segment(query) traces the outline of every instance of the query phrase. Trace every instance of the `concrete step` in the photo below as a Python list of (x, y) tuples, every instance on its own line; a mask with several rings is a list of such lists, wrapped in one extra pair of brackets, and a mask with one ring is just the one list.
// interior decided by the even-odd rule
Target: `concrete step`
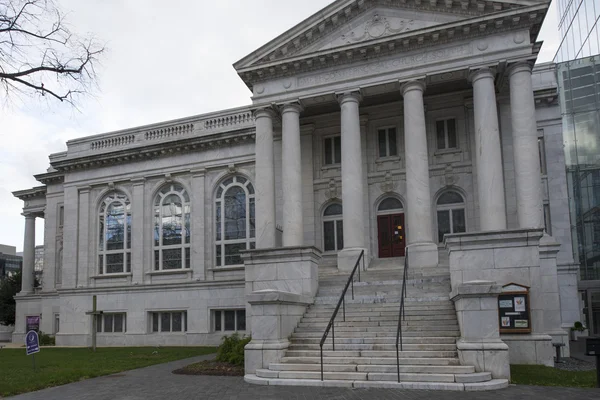
[[(472, 366), (448, 365), (400, 365), (400, 373), (426, 373), (457, 374), (471, 374), (475, 372), (475, 368)], [(350, 364), (324, 364), (323, 369), (327, 372), (357, 372), (380, 373), (397, 373), (397, 365), (372, 365)], [(273, 371), (320, 371), (320, 364), (302, 364), (280, 363), (271, 363), (269, 369)]]
[[(374, 337), (370, 338), (352, 337), (347, 338), (339, 337), (336, 334), (335, 342), (341, 344), (395, 344), (396, 340), (395, 336), (385, 337)], [(455, 344), (457, 339), (453, 337), (403, 337), (403, 344)], [(293, 336), (292, 340), (294, 344), (319, 344), (321, 339), (320, 337), (308, 338), (298, 338)], [(330, 344), (332, 341), (331, 335), (326, 339), (325, 344)]]
[[(398, 321), (398, 316), (392, 317), (354, 317), (347, 315), (344, 317), (343, 312), (339, 312), (336, 317), (335, 322), (343, 325), (346, 324), (356, 324), (356, 326), (390, 325), (396, 325)], [(406, 319), (402, 319), (403, 325), (437, 325), (451, 323), (456, 323), (456, 315), (443, 315), (441, 316), (435, 316), (421, 317), (413, 316), (411, 319), (409, 315)], [(330, 320), (330, 318), (316, 318), (318, 317), (308, 318), (303, 318), (301, 323), (314, 325), (327, 324)]]
[[(387, 324), (383, 322), (376, 323), (374, 322), (369, 325), (363, 327), (359, 327), (350, 325), (343, 325), (346, 323), (336, 321), (335, 327), (334, 328), (336, 333), (347, 332), (355, 333), (355, 336), (361, 336), (357, 333), (380, 332), (385, 332), (396, 333), (397, 329), (397, 323), (393, 323)], [(435, 332), (440, 331), (459, 330), (458, 324), (454, 323), (455, 324), (449, 324), (425, 326), (420, 325), (414, 326), (402, 324), (402, 330), (403, 334), (409, 332), (418, 332), (433, 331)], [(323, 332), (328, 324), (321, 324), (310, 326), (303, 326), (301, 325), (296, 328), (295, 332), (308, 332), (312, 331)], [(377, 324), (386, 324), (384, 325), (375, 325)]]
[[(456, 317), (456, 313), (452, 310), (440, 310), (436, 312), (429, 312), (425, 315), (423, 311), (405, 310), (404, 313), (406, 320), (418, 320), (441, 319), (449, 319), (452, 317)], [(381, 312), (358, 312), (346, 309), (345, 312), (347, 318), (398, 318), (400, 309)], [(333, 309), (330, 311), (323, 311), (315, 312), (309, 311), (304, 314), (305, 319), (329, 319), (333, 313)]]
[[(400, 303), (393, 303), (370, 304), (358, 303), (360, 304), (354, 304), (350, 303), (346, 304), (346, 312), (361, 312), (368, 313), (371, 315), (376, 312), (393, 312), (398, 313), (400, 305)], [(449, 301), (443, 302), (435, 302), (427, 303), (428, 302), (415, 303), (405, 302), (405, 310), (407, 313), (412, 312), (416, 312), (455, 311), (453, 304)], [(310, 306), (307, 312), (320, 312), (331, 313), (337, 305), (337, 304), (315, 304)]]
[[(403, 278), (395, 279), (389, 278), (378, 277), (369, 280), (363, 279), (354, 281), (354, 289), (356, 290), (362, 288), (372, 288), (383, 289), (387, 288), (392, 289), (401, 288), (403, 283)], [(407, 287), (422, 286), (433, 286), (450, 285), (450, 275), (439, 275), (441, 276), (421, 277), (416, 276), (407, 278)], [(319, 282), (319, 287), (328, 289), (337, 288), (341, 290), (344, 288), (347, 281), (341, 281), (325, 280)]]
[(337, 380), (301, 379), (263, 378), (253, 374), (249, 374), (244, 376), (244, 381), (251, 384), (261, 385), (282, 386), (302, 386), (325, 387), (364, 388), (386, 388), (402, 390), (436, 390), (459, 391), (479, 391), (498, 390), (508, 387), (509, 383), (507, 379), (500, 379), (477, 383), (457, 383), (435, 382), (412, 382), (408, 381), (402, 382), (381, 381), (345, 380)]
[[(412, 373), (400, 372), (400, 381), (421, 382), (472, 383), (491, 381), (491, 373), (453, 374), (431, 373)], [(397, 373), (357, 372), (324, 371), (323, 375), (323, 379), (328, 380), (347, 380), (378, 381), (390, 381), (397, 382), (398, 378)], [(287, 370), (274, 370), (270, 368), (268, 369), (260, 369), (255, 372), (257, 376), (265, 378), (296, 379), (310, 379), (321, 380), (321, 371)]]
[[(397, 329), (398, 321), (389, 320), (387, 321), (366, 321), (362, 322), (358, 321), (349, 321), (348, 319), (344, 322), (343, 317), (339, 314), (335, 321), (335, 329), (342, 331), (348, 328), (359, 328), (382, 327), (393, 327), (394, 332)], [(436, 330), (454, 328), (458, 329), (458, 324), (456, 319), (453, 320), (441, 321), (402, 321), (401, 325), (403, 329), (410, 330), (420, 329), (425, 330)], [(300, 322), (297, 328), (311, 328), (324, 330), (327, 326), (329, 322)], [(363, 330), (357, 330), (360, 332)]]
[[(401, 297), (397, 296), (388, 296), (383, 295), (379, 296), (357, 296), (353, 299), (350, 298), (345, 300), (346, 304), (369, 304), (392, 303), (400, 304)], [(420, 294), (417, 298), (415, 293), (410, 292), (408, 297), (405, 300), (406, 303), (416, 303), (421, 302), (426, 303), (438, 301), (441, 302), (449, 301), (449, 294), (436, 294), (426, 293)], [(315, 298), (315, 304), (328, 304), (337, 305), (339, 299), (339, 295), (337, 296), (319, 296)]]
[[(335, 347), (335, 351), (352, 351), (363, 350), (386, 351), (395, 351), (395, 344), (345, 344), (336, 342)], [(457, 344), (411, 344), (403, 343), (403, 351), (457, 351)], [(289, 347), (288, 350), (292, 351), (299, 350), (307, 350), (320, 351), (320, 344), (301, 344), (293, 342)], [(334, 345), (330, 343), (325, 343), (322, 350), (332, 350)]]
[[(324, 356), (323, 359), (324, 364), (342, 364), (365, 365), (380, 365), (396, 366), (395, 351), (393, 357), (356, 357)], [(400, 365), (415, 365), (438, 366), (460, 366), (459, 358), (454, 357), (437, 357), (433, 358), (423, 357), (419, 358), (415, 357), (405, 357), (401, 354), (399, 361)], [(281, 363), (290, 364), (307, 364), (320, 365), (320, 356), (291, 356), (287, 355), (281, 359)]]
[[(387, 351), (367, 350), (353, 351), (343, 350), (337, 351), (323, 350), (323, 357), (350, 357), (355, 358), (360, 357), (383, 358), (392, 358), (396, 361), (396, 355), (395, 351)], [(403, 351), (398, 353), (400, 353), (400, 357), (407, 358), (450, 358), (457, 357), (457, 351)], [(320, 351), (316, 350), (289, 350), (285, 353), (287, 357), (320, 357)]]
[[(431, 337), (449, 337), (456, 338), (460, 336), (460, 330), (429, 331), (407, 331), (403, 330), (403, 338), (418, 337), (422, 338)], [(389, 337), (396, 334), (396, 330), (390, 330), (375, 332), (372, 331), (368, 332), (360, 332), (360, 336), (355, 332), (347, 332), (343, 331), (339, 332), (336, 329), (335, 336), (336, 340), (339, 338), (355, 338), (359, 336), (362, 338), (374, 338)], [(313, 330), (298, 330), (298, 327), (292, 335), (292, 338), (321, 338), (324, 330), (323, 331)]]

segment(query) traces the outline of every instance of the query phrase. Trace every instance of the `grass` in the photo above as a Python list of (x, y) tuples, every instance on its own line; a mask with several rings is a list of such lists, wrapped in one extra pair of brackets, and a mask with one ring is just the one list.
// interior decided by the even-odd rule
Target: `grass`
[(207, 347), (137, 347), (135, 348), (98, 348), (96, 353), (86, 348), (69, 349), (65, 348), (44, 348), (35, 355), (36, 371), (32, 367), (32, 356), (25, 356), (25, 349), (0, 349), (0, 397), (14, 395), (100, 376), (201, 355), (214, 353), (217, 348)]
[(511, 365), (511, 383), (523, 385), (552, 386), (586, 388), (596, 388), (596, 371), (567, 371), (549, 367), (536, 365)]

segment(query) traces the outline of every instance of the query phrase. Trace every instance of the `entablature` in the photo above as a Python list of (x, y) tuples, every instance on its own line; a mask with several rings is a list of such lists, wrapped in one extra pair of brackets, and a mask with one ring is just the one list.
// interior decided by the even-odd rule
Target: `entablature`
[(13, 196), (17, 197), (24, 202), (23, 215), (27, 216), (29, 215), (37, 217), (44, 217), (44, 215), (46, 204), (46, 186), (40, 186), (29, 189), (17, 191), (13, 192)]

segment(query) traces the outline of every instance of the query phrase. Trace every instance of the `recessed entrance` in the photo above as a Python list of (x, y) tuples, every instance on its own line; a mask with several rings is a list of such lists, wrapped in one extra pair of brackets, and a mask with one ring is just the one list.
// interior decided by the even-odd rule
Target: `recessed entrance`
[(378, 234), (378, 254), (379, 258), (384, 258), (401, 257), (405, 256), (405, 246), (406, 240), (404, 218), (403, 207), (401, 202), (395, 198), (386, 198), (380, 204), (378, 208), (377, 224)]

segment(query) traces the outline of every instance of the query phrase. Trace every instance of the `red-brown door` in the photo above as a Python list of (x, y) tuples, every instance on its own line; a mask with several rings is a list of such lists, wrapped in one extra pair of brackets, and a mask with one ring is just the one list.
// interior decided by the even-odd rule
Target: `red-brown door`
[(379, 258), (401, 257), (405, 255), (405, 241), (406, 243), (404, 220), (404, 214), (395, 214), (391, 215), (386, 215), (378, 216), (378, 231), (379, 253)]

